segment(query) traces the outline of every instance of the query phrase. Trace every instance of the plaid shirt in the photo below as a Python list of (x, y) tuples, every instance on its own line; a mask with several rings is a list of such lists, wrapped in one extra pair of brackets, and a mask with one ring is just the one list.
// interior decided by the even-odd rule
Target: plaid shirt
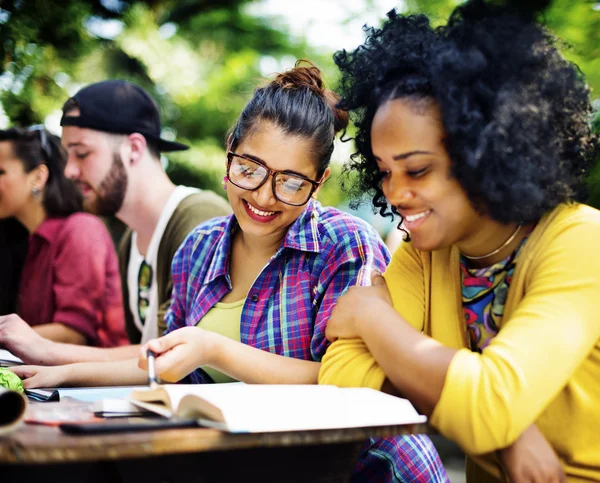
[[(337, 299), (353, 285), (367, 285), (373, 268), (383, 272), (390, 259), (388, 251), (375, 230), (363, 221), (332, 208), (323, 208), (318, 202), (311, 200), (301, 215), (290, 227), (281, 247), (255, 280), (247, 295), (242, 312), (240, 334), (242, 343), (273, 353), (304, 360), (320, 361), (328, 345), (325, 335), (326, 324)], [(186, 326), (194, 326), (232, 288), (228, 272), (233, 230), (237, 225), (234, 215), (211, 219), (200, 225), (188, 236), (175, 255), (172, 266), (174, 288), (171, 307), (166, 316), (167, 332)], [(355, 471), (353, 481), (415, 481), (422, 482), (449, 481), (434, 475), (445, 474), (436, 451), (426, 436), (410, 436), (368, 441)], [(189, 376), (189, 383), (209, 383), (213, 380), (199, 368)]]

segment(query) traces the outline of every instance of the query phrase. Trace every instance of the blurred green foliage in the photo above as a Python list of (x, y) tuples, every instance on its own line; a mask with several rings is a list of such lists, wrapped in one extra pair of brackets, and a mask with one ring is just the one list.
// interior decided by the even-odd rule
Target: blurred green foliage
[[(337, 73), (329, 51), (312, 48), (304, 39), (291, 36), (277, 19), (253, 17), (246, 8), (253, 0), (54, 0), (5, 0), (0, 3), (0, 103), (11, 123), (23, 125), (35, 124), (56, 117), (62, 103), (82, 85), (108, 78), (122, 78), (138, 83), (148, 90), (159, 103), (166, 137), (174, 137), (193, 146), (190, 151), (168, 156), (167, 171), (175, 182), (214, 190), (224, 195), (221, 185), (225, 165), (224, 146), (226, 134), (264, 73), (289, 68), (298, 57), (312, 59), (325, 73), (329, 85), (334, 87)], [(542, 19), (563, 41), (565, 55), (578, 64), (587, 77), (596, 98), (600, 96), (600, 3), (592, 1), (555, 0)], [(427, 13), (439, 24), (458, 2), (454, 0), (404, 0), (403, 11)], [(340, 165), (334, 163), (334, 174), (321, 191), (320, 198), (325, 204), (341, 204), (344, 200), (337, 181)], [(600, 207), (600, 170), (596, 170), (590, 179), (593, 203)], [(372, 0), (365, 0), (365, 9), (372, 7)], [(596, 122), (600, 129), (600, 116)]]

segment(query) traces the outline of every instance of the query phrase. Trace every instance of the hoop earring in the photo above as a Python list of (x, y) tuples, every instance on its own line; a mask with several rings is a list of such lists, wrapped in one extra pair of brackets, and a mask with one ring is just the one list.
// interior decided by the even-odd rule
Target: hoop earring
[(223, 179), (223, 181), (222, 186), (224, 190), (227, 190), (227, 184), (229, 181), (229, 179), (227, 175), (225, 175)]

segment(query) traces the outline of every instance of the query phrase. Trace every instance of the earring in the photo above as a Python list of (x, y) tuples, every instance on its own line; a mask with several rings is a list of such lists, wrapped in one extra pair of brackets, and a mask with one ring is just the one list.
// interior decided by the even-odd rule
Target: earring
[(40, 195), (41, 191), (38, 187), (34, 186), (33, 186), (31, 190), (33, 197), (36, 198)]
[(223, 179), (223, 183), (222, 186), (224, 190), (227, 190), (227, 184), (229, 181), (228, 177), (226, 174)]

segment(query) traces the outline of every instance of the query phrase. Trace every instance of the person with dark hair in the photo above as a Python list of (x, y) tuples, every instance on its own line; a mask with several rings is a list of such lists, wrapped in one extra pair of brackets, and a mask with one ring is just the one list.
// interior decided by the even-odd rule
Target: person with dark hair
[[(159, 152), (185, 150), (187, 145), (162, 139), (158, 106), (148, 93), (139, 86), (121, 80), (108, 80), (84, 87), (64, 104), (62, 121), (62, 143), (67, 152), (67, 163), (61, 165), (66, 177), (74, 181), (83, 194), (83, 206), (85, 210), (100, 216), (115, 216), (128, 227), (119, 247), (119, 265), (121, 280), (125, 326), (131, 345), (108, 349), (78, 347), (73, 345), (54, 343), (39, 337), (19, 317), (12, 315), (0, 320), (0, 344), (28, 363), (54, 365), (85, 361), (121, 360), (137, 356), (139, 342), (145, 342), (164, 333), (164, 314), (170, 303), (172, 287), (170, 268), (175, 251), (189, 233), (199, 222), (231, 212), (227, 202), (215, 193), (172, 184), (159, 160)], [(89, 270), (85, 264), (80, 269)]]
[[(94, 216), (82, 213), (81, 194), (75, 184), (65, 178), (64, 171), (66, 156), (59, 139), (41, 126), (28, 129), (14, 128), (0, 131), (0, 265), (2, 269), (0, 280), (0, 315), (16, 313), (41, 337), (53, 341), (102, 347), (115, 347), (128, 343), (123, 321), (123, 308), (117, 258), (112, 241), (103, 223)], [(6, 317), (0, 317), (0, 331), (3, 327)]]
[[(325, 88), (319, 69), (312, 65), (297, 64), (295, 68), (278, 76), (268, 84), (257, 89), (231, 131), (227, 145), (226, 177), (223, 182), (234, 214), (202, 223), (187, 237), (175, 256), (172, 267), (174, 284), (173, 301), (166, 317), (168, 334), (142, 346), (140, 366), (146, 369), (145, 350), (150, 347), (157, 354), (156, 369), (162, 380), (173, 382), (183, 380), (194, 383), (228, 382), (234, 380), (252, 383), (316, 384), (321, 358), (326, 349), (325, 326), (338, 297), (352, 286), (366, 284), (373, 269), (383, 270), (389, 261), (389, 253), (375, 230), (359, 219), (332, 208), (323, 208), (316, 199), (317, 193), (330, 174), (329, 165), (336, 133), (347, 126), (348, 114), (336, 108), (337, 96)], [(425, 436), (415, 435), (368, 442), (356, 468), (353, 481), (397, 481), (434, 482), (449, 481), (431, 441)], [(25, 378), (24, 387), (64, 384), (141, 384), (147, 382), (147, 373), (133, 360), (114, 371), (83, 364), (53, 368), (19, 368), (14, 371)]]
[(349, 167), (360, 174), (357, 193), (371, 193), (375, 205), (385, 214), (390, 208), (402, 217), (402, 228), (409, 236), (396, 251), (384, 276), (374, 274), (373, 286), (353, 288), (337, 302), (325, 333), (332, 343), (323, 359), (319, 383), (371, 387), (399, 393), (410, 399), (442, 434), (455, 441), (468, 453), (467, 481), (564, 481), (600, 481), (600, 319), (596, 305), (600, 289), (600, 212), (581, 203), (585, 178), (597, 154), (598, 141), (591, 132), (589, 92), (580, 71), (561, 56), (551, 35), (535, 21), (536, 9), (521, 1), (516, 6), (472, 0), (456, 8), (446, 25), (434, 30), (424, 15), (403, 16), (391, 11), (383, 27), (368, 29), (366, 42), (353, 52), (338, 52), (334, 58), (342, 73), (342, 107), (351, 112), (357, 127), (356, 152)]

